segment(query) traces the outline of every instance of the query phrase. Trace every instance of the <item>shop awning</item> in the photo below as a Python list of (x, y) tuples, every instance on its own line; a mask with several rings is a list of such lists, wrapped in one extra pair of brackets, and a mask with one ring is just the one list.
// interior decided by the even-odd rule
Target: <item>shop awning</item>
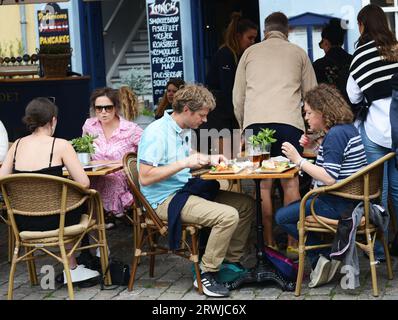
[[(46, 0), (0, 0), (0, 6), (3, 5), (17, 5), (22, 4), (20, 5), (27, 4), (33, 4), (44, 3), (48, 3), (52, 1)], [(55, 2), (67, 2), (70, 0), (58, 0)]]

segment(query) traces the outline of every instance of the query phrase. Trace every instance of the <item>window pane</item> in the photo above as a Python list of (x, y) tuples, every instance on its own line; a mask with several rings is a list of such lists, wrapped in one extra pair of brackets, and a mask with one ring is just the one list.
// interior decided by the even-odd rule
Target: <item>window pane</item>
[(308, 52), (307, 32), (307, 29), (304, 27), (296, 27), (289, 31), (289, 41), (299, 46), (307, 52)]
[(370, 0), (371, 4), (373, 4), (377, 5), (381, 7), (390, 7), (394, 6), (394, 0)]
[(395, 13), (393, 12), (388, 12), (390, 13), (386, 13), (386, 15), (388, 22), (390, 30), (395, 34), (396, 34), (396, 28), (395, 17)]
[(313, 49), (313, 59), (314, 61), (324, 56), (325, 54), (325, 52), (319, 47), (319, 43), (322, 39), (321, 35), (322, 27), (314, 27), (313, 30), (313, 45), (312, 43)]

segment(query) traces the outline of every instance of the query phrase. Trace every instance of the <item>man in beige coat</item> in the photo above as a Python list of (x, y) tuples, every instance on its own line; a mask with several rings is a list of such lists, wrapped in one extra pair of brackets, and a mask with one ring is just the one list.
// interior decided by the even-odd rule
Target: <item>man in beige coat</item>
[[(286, 141), (290, 142), (301, 152), (302, 148), (298, 142), (305, 129), (302, 114), (302, 103), (304, 94), (310, 89), (317, 85), (316, 77), (310, 60), (304, 50), (288, 41), (288, 19), (282, 12), (274, 12), (265, 19), (264, 41), (247, 48), (241, 58), (236, 72), (233, 95), (234, 112), (241, 129), (247, 130), (251, 129), (255, 135), (263, 128), (275, 129), (277, 142), (273, 143), (271, 149), (271, 156), (281, 155), (281, 144)], [(275, 246), (272, 234), (272, 208), (271, 195), (272, 179), (266, 179), (261, 182), (261, 190), (264, 227), (264, 234), (266, 245)], [(298, 178), (292, 179), (280, 180), (284, 193), (284, 205), (300, 199)], [(293, 245), (293, 239), (289, 239), (288, 246)]]

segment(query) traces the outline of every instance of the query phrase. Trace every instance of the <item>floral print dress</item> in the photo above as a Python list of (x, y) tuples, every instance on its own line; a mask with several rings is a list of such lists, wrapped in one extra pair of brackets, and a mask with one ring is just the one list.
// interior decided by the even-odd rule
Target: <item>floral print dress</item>
[[(126, 153), (131, 152), (137, 152), (137, 148), (143, 131), (137, 124), (128, 121), (120, 117), (120, 122), (119, 126), (112, 134), (109, 140), (106, 139), (101, 123), (97, 118), (88, 118), (83, 126), (83, 134), (90, 134), (98, 137), (94, 140), (95, 152), (92, 156), (92, 160), (121, 160)], [(105, 211), (115, 214), (123, 213), (124, 209), (133, 203), (133, 196), (130, 191), (127, 182), (127, 178), (122, 170), (109, 175), (98, 177), (92, 177), (91, 182), (91, 187), (95, 189), (100, 193)]]

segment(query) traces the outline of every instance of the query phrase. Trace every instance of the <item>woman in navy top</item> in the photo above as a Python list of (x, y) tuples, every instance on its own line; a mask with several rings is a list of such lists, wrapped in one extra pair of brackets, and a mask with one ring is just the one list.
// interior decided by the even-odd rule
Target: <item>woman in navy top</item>
[[(307, 92), (305, 99), (305, 119), (313, 132), (323, 131), (325, 135), (319, 149), (316, 163), (312, 164), (302, 157), (290, 143), (286, 142), (282, 143), (282, 152), (303, 171), (313, 177), (314, 188), (326, 185), (332, 185), (350, 176), (367, 164), (365, 152), (359, 132), (353, 124), (353, 114), (344, 98), (336, 88), (326, 84), (322, 84)], [(325, 249), (308, 251), (308, 256), (311, 261), (313, 269), (309, 286), (313, 287), (323, 284), (332, 279), (338, 267), (337, 263), (332, 264), (329, 258), (330, 248)], [(343, 210), (353, 210), (358, 201), (345, 199), (340, 197), (328, 195), (320, 195), (315, 201), (315, 211), (320, 215), (332, 219), (338, 219)], [(276, 222), (289, 234), (298, 239), (297, 223), (299, 220), (300, 200), (278, 210), (276, 214)], [(321, 240), (313, 233), (308, 233), (306, 245), (320, 244)], [(303, 136), (300, 141), (301, 145), (309, 143), (307, 136)], [(306, 210), (306, 215), (310, 214), (310, 199), (307, 203)]]

